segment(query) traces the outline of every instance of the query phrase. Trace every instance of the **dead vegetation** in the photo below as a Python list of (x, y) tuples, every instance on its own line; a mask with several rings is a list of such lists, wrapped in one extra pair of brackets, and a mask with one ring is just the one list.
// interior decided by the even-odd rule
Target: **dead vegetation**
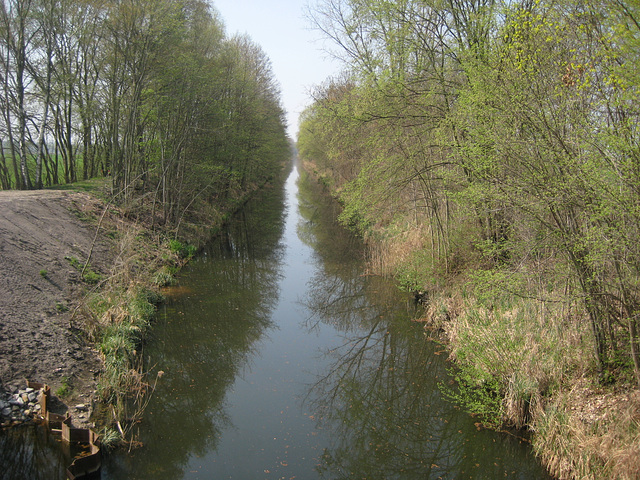
[(588, 323), (580, 316), (578, 307), (571, 309), (564, 305), (544, 305), (528, 300), (519, 300), (516, 304), (494, 305), (490, 311), (474, 300), (457, 293), (431, 299), (424, 316), (425, 328), (437, 331), (448, 343), (451, 358), (459, 368), (471, 372), (479, 387), (489, 378), (498, 380), (500, 401), (494, 418), (485, 418), (485, 423), (498, 428), (507, 427), (531, 430), (533, 448), (551, 474), (561, 480), (586, 479), (613, 479), (630, 480), (640, 478), (640, 391), (620, 383), (603, 386), (595, 383), (593, 373), (595, 369)]

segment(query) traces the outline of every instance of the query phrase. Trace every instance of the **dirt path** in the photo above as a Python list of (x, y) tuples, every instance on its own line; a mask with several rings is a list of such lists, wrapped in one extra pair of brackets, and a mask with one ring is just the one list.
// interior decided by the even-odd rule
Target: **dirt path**
[[(0, 192), (0, 387), (22, 384), (25, 378), (34, 381), (48, 383), (54, 392), (66, 382), (73, 393), (66, 403), (88, 403), (90, 394), (95, 390), (95, 377), (100, 368), (97, 353), (88, 346), (71, 322), (73, 312), (78, 303), (83, 287), (79, 271), (65, 257), (73, 257), (84, 263), (91, 248), (96, 230), (95, 222), (82, 221), (80, 212), (99, 210), (98, 202), (86, 194), (47, 190), (26, 192), (18, 191)], [(91, 257), (91, 266), (96, 272), (107, 273), (111, 257), (111, 247), (102, 236), (95, 247)]]

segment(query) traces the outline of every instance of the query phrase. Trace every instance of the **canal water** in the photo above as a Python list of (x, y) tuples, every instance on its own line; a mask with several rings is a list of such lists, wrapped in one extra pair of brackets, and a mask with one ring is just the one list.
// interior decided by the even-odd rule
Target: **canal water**
[(437, 383), (448, 381), (446, 354), (438, 344), (427, 340), (421, 326), (410, 321), (416, 310), (405, 294), (386, 281), (365, 274), (362, 244), (335, 222), (336, 205), (293, 168), (284, 189), (273, 188), (247, 206), (226, 231), (183, 271), (177, 287), (167, 292), (169, 300), (161, 310), (153, 338), (145, 352), (154, 370), (163, 372), (138, 431), (143, 448), (109, 457), (102, 479), (464, 479), (538, 479), (547, 478), (526, 443), (510, 436), (479, 429), (471, 418), (441, 398)]

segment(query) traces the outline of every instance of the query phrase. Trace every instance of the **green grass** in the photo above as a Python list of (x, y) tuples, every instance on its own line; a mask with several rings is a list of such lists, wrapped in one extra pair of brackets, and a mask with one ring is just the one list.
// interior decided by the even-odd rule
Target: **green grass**
[(121, 435), (117, 430), (110, 428), (104, 428), (100, 435), (100, 440), (102, 448), (107, 450), (111, 450), (118, 446), (123, 439)]
[(69, 309), (65, 304), (60, 302), (56, 302), (55, 307), (57, 312), (60, 313), (64, 313), (68, 311), (69, 311)]
[(176, 283), (175, 274), (175, 268), (164, 266), (153, 275), (152, 279), (152, 283), (160, 287), (172, 286)]
[[(43, 188), (47, 189), (83, 191), (88, 192), (99, 193), (103, 186), (109, 185), (111, 179), (108, 177), (95, 177), (94, 179), (82, 180), (69, 184), (48, 185)], [(27, 160), (27, 168), (32, 182), (34, 182), (36, 167), (36, 161), (35, 156), (30, 156)], [(81, 177), (83, 173), (83, 155), (77, 154), (74, 159), (76, 176)], [(8, 168), (9, 180), (15, 189), (16, 180), (13, 174), (12, 159), (8, 155), (6, 159), (6, 164)], [(59, 180), (63, 182), (65, 177), (64, 170), (64, 166), (62, 158), (58, 158), (57, 175)], [(42, 176), (43, 183), (48, 181), (46, 171), (43, 171)]]
[(71, 391), (71, 389), (68, 382), (70, 378), (66, 377), (62, 377), (62, 385), (57, 389), (55, 393), (57, 397), (65, 397), (69, 395)]
[(87, 283), (91, 285), (95, 285), (101, 281), (103, 276), (89, 268), (88, 267), (83, 275), (83, 280)]
[[(98, 394), (105, 401), (111, 403), (117, 403), (129, 393), (139, 380), (135, 366), (140, 360), (137, 353), (150, 326), (151, 321), (156, 311), (156, 304), (163, 300), (160, 295), (150, 290), (140, 287), (135, 287), (113, 299), (113, 303), (122, 306), (121, 314), (116, 323), (103, 328), (98, 348), (104, 356), (104, 370), (98, 385)], [(100, 300), (96, 298), (92, 304), (99, 310), (104, 310), (109, 302), (105, 299)]]
[(83, 279), (87, 284), (94, 285), (98, 284), (102, 279), (102, 275), (96, 272), (92, 269), (88, 267), (84, 268), (82, 264), (78, 258), (70, 256), (66, 256), (65, 258), (71, 266), (80, 272), (84, 271), (83, 275)]
[(97, 177), (92, 179), (84, 180), (72, 183), (56, 185), (44, 188), (50, 190), (61, 190), (78, 192), (91, 193), (98, 197), (102, 197), (104, 192), (109, 188), (111, 181), (110, 177)]
[(173, 253), (177, 254), (180, 258), (187, 259), (191, 258), (196, 252), (196, 246), (188, 244), (184, 244), (177, 240), (169, 240), (169, 248)]
[(80, 270), (82, 266), (80, 262), (77, 257), (67, 256), (63, 257), (68, 261), (71, 266), (77, 270)]

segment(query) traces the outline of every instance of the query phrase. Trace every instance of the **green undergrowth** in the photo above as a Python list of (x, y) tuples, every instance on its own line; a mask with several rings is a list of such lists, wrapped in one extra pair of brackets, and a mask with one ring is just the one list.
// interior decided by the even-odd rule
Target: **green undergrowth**
[(186, 244), (174, 239), (169, 241), (169, 248), (172, 252), (178, 256), (183, 259), (188, 259), (192, 257), (196, 252), (196, 248), (194, 245)]
[(67, 260), (71, 266), (80, 272), (81, 275), (84, 282), (91, 285), (95, 285), (99, 283), (103, 278), (101, 274), (93, 270), (89, 265), (85, 265), (76, 257), (70, 256), (66, 256), (64, 260)]
[(110, 185), (111, 181), (110, 177), (97, 177), (66, 184), (60, 184), (44, 188), (48, 190), (64, 190), (88, 193), (102, 199), (106, 199), (106, 194), (110, 189)]

